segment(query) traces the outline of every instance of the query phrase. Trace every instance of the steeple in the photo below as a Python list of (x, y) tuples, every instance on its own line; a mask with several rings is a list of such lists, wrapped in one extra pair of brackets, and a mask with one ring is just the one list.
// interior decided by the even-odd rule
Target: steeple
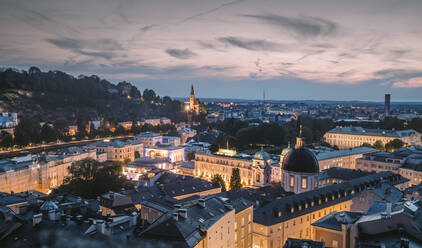
[(190, 95), (194, 95), (194, 88), (192, 83), (191, 88)]
[(296, 137), (296, 142), (295, 149), (298, 149), (303, 147), (304, 145), (303, 139), (302, 136), (302, 126), (300, 123), (299, 128), (299, 134), (297, 138)]
[(195, 111), (194, 107), (195, 103), (195, 99), (194, 90), (193, 84), (192, 83), (191, 88), (189, 100), (189, 110), (191, 111)]

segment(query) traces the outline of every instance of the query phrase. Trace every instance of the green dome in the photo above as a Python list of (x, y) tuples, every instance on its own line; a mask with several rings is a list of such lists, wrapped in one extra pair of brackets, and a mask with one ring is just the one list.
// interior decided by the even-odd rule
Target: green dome
[(267, 152), (263, 151), (260, 151), (256, 153), (255, 152), (254, 159), (263, 160), (269, 160), (271, 158), (269, 154)]

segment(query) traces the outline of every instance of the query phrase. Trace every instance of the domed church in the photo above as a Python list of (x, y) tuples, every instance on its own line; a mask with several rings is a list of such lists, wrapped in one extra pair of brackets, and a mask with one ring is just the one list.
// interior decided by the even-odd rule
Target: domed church
[(282, 184), (283, 188), (287, 191), (296, 193), (296, 194), (311, 190), (318, 188), (318, 180), (319, 168), (318, 161), (313, 152), (308, 149), (304, 147), (304, 144), (302, 136), (302, 126), (300, 126), (299, 137), (296, 138), (296, 142), (295, 149), (291, 150), (284, 149), (280, 158), (280, 162), (282, 169)]

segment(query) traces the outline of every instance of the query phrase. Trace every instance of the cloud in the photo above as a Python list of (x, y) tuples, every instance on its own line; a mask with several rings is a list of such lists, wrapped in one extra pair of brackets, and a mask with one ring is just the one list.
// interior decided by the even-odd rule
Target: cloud
[(179, 22), (179, 24), (188, 21), (195, 19), (199, 17), (207, 15), (217, 11), (223, 8), (241, 3), (242, 2), (247, 1), (245, 0), (236, 0), (226, 3), (222, 4), (216, 7), (210, 9), (185, 18)]
[(272, 14), (268, 14), (264, 15), (243, 15), (244, 17), (253, 18), (264, 22), (274, 26), (279, 27), (290, 32), (300, 37), (309, 38), (313, 38), (323, 36), (327, 36), (335, 34), (338, 30), (339, 25), (335, 22), (318, 17), (288, 17)]
[(145, 26), (139, 29), (140, 31), (145, 32), (152, 30), (154, 28), (159, 27), (159, 25), (157, 24), (152, 24)]
[(398, 81), (394, 83), (393, 83), (392, 87), (395, 88), (422, 88), (422, 77), (418, 77), (416, 78), (412, 78), (405, 81)]
[(87, 40), (74, 39), (70, 38), (57, 38), (55, 39), (47, 39), (47, 42), (54, 45), (59, 48), (72, 51), (77, 54), (84, 55), (90, 57), (98, 57), (106, 59), (110, 59), (116, 56), (115, 51), (124, 50), (122, 46), (116, 41), (112, 39)]
[(260, 39), (246, 39), (235, 37), (230, 36), (228, 37), (222, 37), (218, 39), (219, 41), (228, 45), (245, 49), (253, 51), (278, 51), (282, 50), (282, 46), (280, 44)]
[(197, 54), (191, 51), (191, 50), (187, 48), (185, 49), (166, 49), (166, 53), (173, 57), (184, 60), (192, 58), (197, 56)]

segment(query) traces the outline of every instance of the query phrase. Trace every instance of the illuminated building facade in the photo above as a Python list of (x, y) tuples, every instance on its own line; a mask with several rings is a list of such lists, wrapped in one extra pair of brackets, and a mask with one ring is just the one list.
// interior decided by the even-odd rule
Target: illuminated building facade
[(366, 143), (372, 145), (379, 141), (384, 145), (391, 141), (395, 139), (400, 139), (405, 143), (409, 145), (418, 145), (422, 144), (421, 139), (421, 134), (413, 129), (405, 130), (392, 130), (370, 129), (365, 129), (361, 127), (354, 127), (351, 126), (347, 127), (337, 127), (324, 134), (324, 140), (332, 146), (336, 146), (340, 149), (344, 149), (362, 146), (362, 145)]
[(364, 171), (373, 172), (392, 171), (401, 175), (409, 180), (403, 187), (408, 187), (422, 183), (422, 147), (412, 147), (402, 148), (397, 150), (393, 152), (376, 152), (365, 154), (363, 157), (356, 160), (356, 165), (357, 169)]
[(145, 148), (145, 157), (153, 159), (158, 158), (166, 159), (171, 163), (183, 161), (185, 160), (184, 153), (184, 147), (172, 146), (173, 145), (164, 144), (154, 146)]
[(280, 247), (285, 243), (288, 238), (305, 239), (314, 239), (312, 223), (333, 212), (352, 211), (365, 211), (368, 209), (363, 209), (358, 197), (368, 189), (375, 187), (379, 187), (383, 182), (394, 185), (402, 182), (402, 177), (389, 172), (382, 172), (384, 173), (375, 174), (352, 180), (341, 184), (337, 184), (294, 195), (287, 196), (280, 199), (275, 199), (264, 205), (256, 207), (254, 211), (253, 234), (253, 248), (263, 248)]
[(112, 140), (110, 141), (106, 140), (104, 141), (100, 141), (89, 144), (88, 147), (95, 148), (98, 153), (107, 153), (107, 161), (133, 161), (135, 158), (135, 151), (139, 152), (139, 154), (143, 154), (144, 146), (141, 142), (134, 140)]
[(155, 133), (149, 132), (144, 132), (139, 134), (134, 138), (145, 146), (143, 147), (149, 147), (154, 146), (160, 143), (163, 143), (163, 136)]
[(36, 190), (45, 193), (49, 192), (52, 189), (61, 185), (64, 179), (68, 174), (68, 169), (73, 162), (88, 158), (96, 159), (96, 152), (92, 149), (84, 149), (76, 147), (72, 147), (66, 149), (57, 151), (44, 155), (35, 155), (10, 159), (5, 159), (0, 161), (0, 192), (21, 192), (31, 190)]
[(280, 181), (280, 178), (276, 178), (271, 174), (279, 171), (279, 167), (278, 162), (275, 167), (271, 165), (274, 163), (269, 154), (263, 151), (258, 152), (251, 158), (244, 158), (236, 156), (235, 151), (221, 148), (217, 154), (211, 154), (204, 152), (203, 153), (199, 152), (195, 154), (195, 176), (204, 178), (208, 180), (211, 180), (213, 176), (217, 174), (221, 175), (226, 184), (226, 186), (230, 184), (230, 176), (231, 178), (233, 168), (238, 168), (240, 173), (241, 182), (243, 186), (262, 186), (272, 182), (273, 181)]

